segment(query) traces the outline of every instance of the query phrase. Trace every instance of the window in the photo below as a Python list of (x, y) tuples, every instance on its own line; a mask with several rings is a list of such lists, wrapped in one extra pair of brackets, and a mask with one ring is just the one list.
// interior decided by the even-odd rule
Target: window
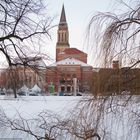
[(73, 74), (72, 77), (75, 78), (76, 78), (76, 74)]
[(58, 35), (58, 42), (60, 42), (60, 32)]
[(67, 36), (65, 32), (65, 41), (67, 41)]
[(63, 32), (62, 34), (62, 43), (63, 41)]

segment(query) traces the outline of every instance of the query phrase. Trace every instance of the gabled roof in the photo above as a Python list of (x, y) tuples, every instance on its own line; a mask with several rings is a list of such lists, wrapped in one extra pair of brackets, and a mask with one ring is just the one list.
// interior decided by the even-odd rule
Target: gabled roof
[(68, 48), (63, 51), (65, 54), (78, 54), (80, 53), (87, 54), (85, 53), (84, 52), (79, 50), (76, 48)]
[(51, 65), (49, 66), (52, 67), (50, 66), (54, 67), (52, 66), (65, 65), (81, 65), (83, 67), (91, 67), (91, 66), (81, 61), (74, 58), (68, 57), (70, 58), (63, 59), (65, 60), (58, 61)]

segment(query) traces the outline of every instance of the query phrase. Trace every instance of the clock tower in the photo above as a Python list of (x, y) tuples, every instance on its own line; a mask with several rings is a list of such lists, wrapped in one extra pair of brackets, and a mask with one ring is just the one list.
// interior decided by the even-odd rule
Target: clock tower
[(66, 19), (65, 10), (64, 6), (63, 4), (61, 15), (59, 24), (57, 33), (57, 37), (56, 50), (56, 61), (58, 61), (58, 59), (57, 59), (59, 54), (60, 54), (67, 48), (69, 48), (69, 34), (68, 27)]

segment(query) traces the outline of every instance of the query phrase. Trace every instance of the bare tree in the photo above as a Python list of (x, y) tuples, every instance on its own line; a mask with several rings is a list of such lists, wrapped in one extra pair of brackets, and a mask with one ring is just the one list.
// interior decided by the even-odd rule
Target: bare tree
[[(130, 95), (130, 96), (126, 95), (122, 95), (118, 96), (119, 95), (115, 96), (104, 96), (92, 97), (84, 98), (78, 105), (75, 110), (73, 114), (72, 119), (73, 120), (69, 128), (71, 131), (71, 133), (73, 129), (73, 135), (79, 136), (79, 139), (84, 139), (88, 138), (85, 136), (90, 136), (88, 140), (96, 138), (104, 140), (109, 139), (109, 140), (113, 139), (125, 139), (129, 140), (134, 139), (138, 140), (140, 138), (139, 131), (140, 130), (139, 123), (139, 97)], [(86, 132), (91, 132), (89, 133), (84, 133)], [(90, 134), (91, 135), (86, 135), (86, 134)], [(77, 109), (78, 107), (79, 111)]]
[(76, 140), (95, 140), (93, 139), (101, 140), (101, 138), (98, 132), (97, 132), (98, 130), (96, 126), (94, 125), (95, 123), (92, 119), (89, 118), (88, 114), (85, 114), (85, 112), (82, 107), (82, 109), (77, 109), (71, 113), (70, 117), (67, 117), (69, 118), (64, 121), (67, 122), (64, 127), (67, 133), (70, 134), (69, 137)]
[[(30, 60), (26, 59), (31, 46), (34, 48), (34, 43), (39, 42), (40, 39), (41, 41), (42, 34), (47, 35), (49, 38), (49, 31), (51, 28), (51, 24), (52, 20), (48, 15), (48, 14), (43, 13), (45, 8), (45, 7), (42, 0), (23, 0), (19, 1), (15, 0), (1, 0), (0, 7), (0, 15), (1, 13), (0, 22), (0, 52), (2, 52), (5, 57), (7, 61), (9, 66), (16, 65), (22, 65), (27, 66), (29, 61)], [(20, 61), (17, 62), (15, 58), (18, 58)], [(36, 52), (36, 56), (40, 53), (39, 51), (38, 54)]]
[[(96, 46), (99, 50), (96, 57), (99, 60), (101, 60), (101, 64), (107, 67), (111, 64), (113, 59), (116, 59), (120, 61), (124, 64), (130, 64), (130, 66), (137, 66), (137, 68), (140, 61), (140, 44), (139, 40), (140, 30), (140, 4), (139, 0), (137, 0), (133, 1), (128, 4), (123, 1), (124, 0), (118, 0), (126, 11), (125, 13), (119, 12), (115, 13), (111, 12), (102, 13), (100, 12), (94, 15), (90, 21), (88, 28), (88, 32), (90, 44), (92, 44), (92, 49), (96, 50)], [(95, 54), (93, 56), (95, 59)], [(96, 62), (99, 63), (99, 61)]]
[(135, 97), (127, 96), (108, 96), (104, 97), (100, 96), (95, 98), (93, 97), (84, 98), (72, 111), (65, 116), (61, 116), (52, 112), (45, 110), (40, 113), (34, 118), (30, 117), (31, 118), (24, 118), (21, 114), (17, 112), (18, 116), (17, 114), (14, 118), (10, 118), (3, 112), (5, 111), (0, 110), (0, 131), (5, 137), (9, 132), (14, 134), (24, 134), (23, 137), (28, 136), (37, 140), (63, 140), (67, 139), (82, 140), (107, 140), (122, 139), (133, 140), (131, 139), (139, 140), (140, 137), (139, 132), (140, 128), (139, 113), (139, 99)]
[[(25, 119), (21, 114), (17, 112), (18, 116), (15, 118), (10, 118), (3, 112), (5, 111), (0, 110), (0, 118), (1, 116), (0, 123), (0, 127), (1, 131), (3, 127), (6, 130), (8, 131), (4, 132), (3, 131), (4, 135), (10, 131), (11, 131), (14, 133), (14, 130), (18, 135), (18, 133), (23, 134), (24, 137), (27, 136), (30, 138), (34, 138), (37, 140), (55, 140), (55, 139), (63, 137), (62, 132), (62, 126), (66, 126), (65, 125), (64, 121), (61, 121), (59, 115), (49, 111), (50, 110), (43, 111), (36, 116), (35, 118)], [(9, 129), (10, 127), (10, 130)]]
[[(139, 80), (139, 76), (137, 76), (140, 72), (140, 43), (139, 39), (140, 33), (140, 2), (139, 0), (135, 0), (127, 3), (126, 2), (122, 0), (118, 0), (119, 6), (124, 10), (119, 10), (116, 8), (119, 11), (103, 12), (99, 12), (92, 16), (92, 17), (89, 23), (88, 30), (88, 41), (91, 45), (90, 44), (92, 50), (95, 52), (91, 54), (94, 56), (95, 63), (92, 64), (97, 64), (101, 69), (97, 72), (95, 72), (95, 74), (93, 78), (93, 89), (94, 93), (99, 94), (105, 94), (105, 92), (108, 94), (122, 94), (123, 91), (129, 91), (129, 93), (135, 94), (139, 94), (140, 90), (140, 84), (137, 84)], [(119, 63), (118, 68), (110, 69), (111, 65), (114, 60)], [(124, 66), (129, 68), (124, 69), (122, 68)]]
[[(25, 85), (29, 88), (31, 88), (35, 85), (37, 84), (42, 90), (43, 91), (45, 91), (45, 78), (46, 70), (46, 66), (44, 62), (41, 57), (28, 57), (26, 58), (28, 62), (27, 66), (18, 65), (16, 66), (12, 66), (8, 67), (5, 71), (5, 80), (6, 78), (5, 88), (7, 89), (11, 88), (13, 91), (15, 98), (17, 97), (17, 92), (21, 90), (18, 90)], [(23, 59), (22, 57), (23, 61), (25, 58)]]
[[(17, 76), (15, 80), (15, 74), (19, 66), (26, 67), (30, 67), (34, 72), (38, 74), (39, 69), (38, 65), (33, 65), (34, 61), (39, 58), (43, 58), (50, 59), (49, 56), (46, 55), (40, 52), (41, 41), (42, 43), (45, 36), (46, 38), (50, 37), (49, 32), (49, 31), (52, 27), (51, 24), (53, 19), (49, 17), (48, 13), (46, 12), (46, 8), (44, 2), (43, 4), (43, 0), (19, 0), (21, 1), (13, 0), (1, 0), (0, 7), (0, 16), (1, 14), (0, 21), (0, 53), (5, 57), (4, 60), (6, 59), (9, 66), (8, 71), (11, 73), (7, 80), (10, 79), (12, 82), (13, 87), (12, 88), (14, 92), (15, 98), (16, 96), (16, 88), (18, 88), (16, 82), (17, 84)], [(32, 59), (28, 56), (32, 54)]]

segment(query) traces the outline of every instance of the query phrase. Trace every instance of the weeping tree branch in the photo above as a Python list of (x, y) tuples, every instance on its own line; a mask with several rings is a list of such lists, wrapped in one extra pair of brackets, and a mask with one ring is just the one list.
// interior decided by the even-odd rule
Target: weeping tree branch
[[(98, 47), (99, 50), (100, 48), (99, 56), (102, 62), (100, 63), (104, 63), (104, 66), (109, 66), (109, 64), (112, 60), (113, 59), (119, 59), (119, 60), (124, 62), (126, 58), (127, 63), (128, 62), (132, 62), (130, 61), (135, 58), (138, 59), (135, 61), (138, 61), (140, 57), (138, 53), (139, 52), (139, 48), (135, 49), (139, 45), (140, 25), (140, 2), (137, 0), (134, 1), (137, 3), (133, 8), (133, 3), (132, 6), (131, 6), (126, 3), (122, 1), (121, 0), (121, 4), (126, 6), (128, 10), (127, 12), (121, 14), (117, 14), (108, 12), (106, 13), (102, 13), (100, 12), (93, 16), (89, 23), (88, 30), (89, 37), (89, 41), (93, 40), (93, 38), (95, 39), (97, 43), (92, 43), (93, 45)], [(127, 50), (131, 50), (131, 52), (129, 51)]]

